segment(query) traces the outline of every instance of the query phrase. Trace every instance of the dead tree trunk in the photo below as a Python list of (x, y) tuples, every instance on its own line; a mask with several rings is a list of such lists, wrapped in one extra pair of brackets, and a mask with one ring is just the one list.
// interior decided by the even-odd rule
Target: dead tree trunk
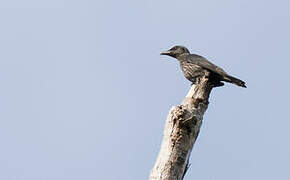
[(197, 138), (199, 133), (202, 122), (203, 116), (207, 108), (208, 104), (208, 99), (211, 91), (213, 87), (210, 83), (207, 77), (203, 77), (196, 85), (192, 85), (192, 87), (183, 101), (181, 105), (171, 108), (166, 121), (161, 148), (155, 164), (151, 172), (149, 180), (182, 180), (186, 172), (188, 165), (190, 154)]

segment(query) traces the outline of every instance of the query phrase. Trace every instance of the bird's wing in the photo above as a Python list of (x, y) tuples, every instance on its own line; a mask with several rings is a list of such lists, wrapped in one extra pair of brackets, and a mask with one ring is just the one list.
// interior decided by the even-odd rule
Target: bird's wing
[(201, 56), (193, 54), (192, 53), (189, 57), (189, 60), (193, 62), (195, 64), (209, 70), (210, 71), (217, 73), (221, 75), (227, 75), (227, 73), (221, 68), (215, 65), (209, 61), (205, 58)]

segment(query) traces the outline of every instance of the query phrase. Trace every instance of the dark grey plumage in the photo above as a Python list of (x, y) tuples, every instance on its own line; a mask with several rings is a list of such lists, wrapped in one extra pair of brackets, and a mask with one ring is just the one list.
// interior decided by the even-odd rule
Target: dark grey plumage
[(182, 46), (174, 46), (174, 47), (167, 51), (161, 53), (161, 55), (167, 55), (176, 58), (180, 63), (181, 68), (186, 78), (193, 83), (196, 83), (197, 79), (203, 76), (208, 75), (211, 82), (215, 87), (221, 86), (225, 85), (221, 81), (232, 83), (242, 87), (246, 87), (245, 82), (239, 79), (229, 75), (221, 68), (215, 65), (203, 57), (195, 54), (190, 54), (190, 53), (186, 47)]

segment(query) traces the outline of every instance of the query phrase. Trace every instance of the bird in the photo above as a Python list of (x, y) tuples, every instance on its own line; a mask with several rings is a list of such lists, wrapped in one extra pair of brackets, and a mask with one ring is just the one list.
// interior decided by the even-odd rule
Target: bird
[(215, 87), (219, 87), (224, 85), (223, 81), (224, 82), (226, 82), (234, 84), (238, 86), (246, 88), (245, 82), (239, 79), (228, 74), (221, 68), (212, 63), (205, 58), (199, 55), (195, 54), (190, 54), (189, 50), (186, 47), (182, 46), (175, 46), (170, 49), (166, 51), (160, 53), (160, 55), (167, 55), (177, 59), (179, 61), (181, 69), (186, 79), (193, 83), (191, 84), (196, 84), (199, 82), (200, 78), (204, 76), (208, 76), (210, 81), (214, 88)]

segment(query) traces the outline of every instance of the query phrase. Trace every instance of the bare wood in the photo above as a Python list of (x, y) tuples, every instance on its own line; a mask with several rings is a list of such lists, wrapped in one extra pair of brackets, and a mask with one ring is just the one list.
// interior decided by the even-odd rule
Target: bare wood
[(186, 172), (191, 151), (198, 136), (202, 122), (203, 116), (207, 108), (208, 104), (208, 99), (211, 91), (213, 87), (209, 82), (208, 77), (202, 77), (197, 85), (193, 85), (187, 95), (183, 101), (181, 105), (172, 107), (169, 113), (167, 118), (163, 135), (163, 139), (161, 144), (161, 148), (155, 164), (151, 172), (149, 179), (152, 180), (182, 180)]

